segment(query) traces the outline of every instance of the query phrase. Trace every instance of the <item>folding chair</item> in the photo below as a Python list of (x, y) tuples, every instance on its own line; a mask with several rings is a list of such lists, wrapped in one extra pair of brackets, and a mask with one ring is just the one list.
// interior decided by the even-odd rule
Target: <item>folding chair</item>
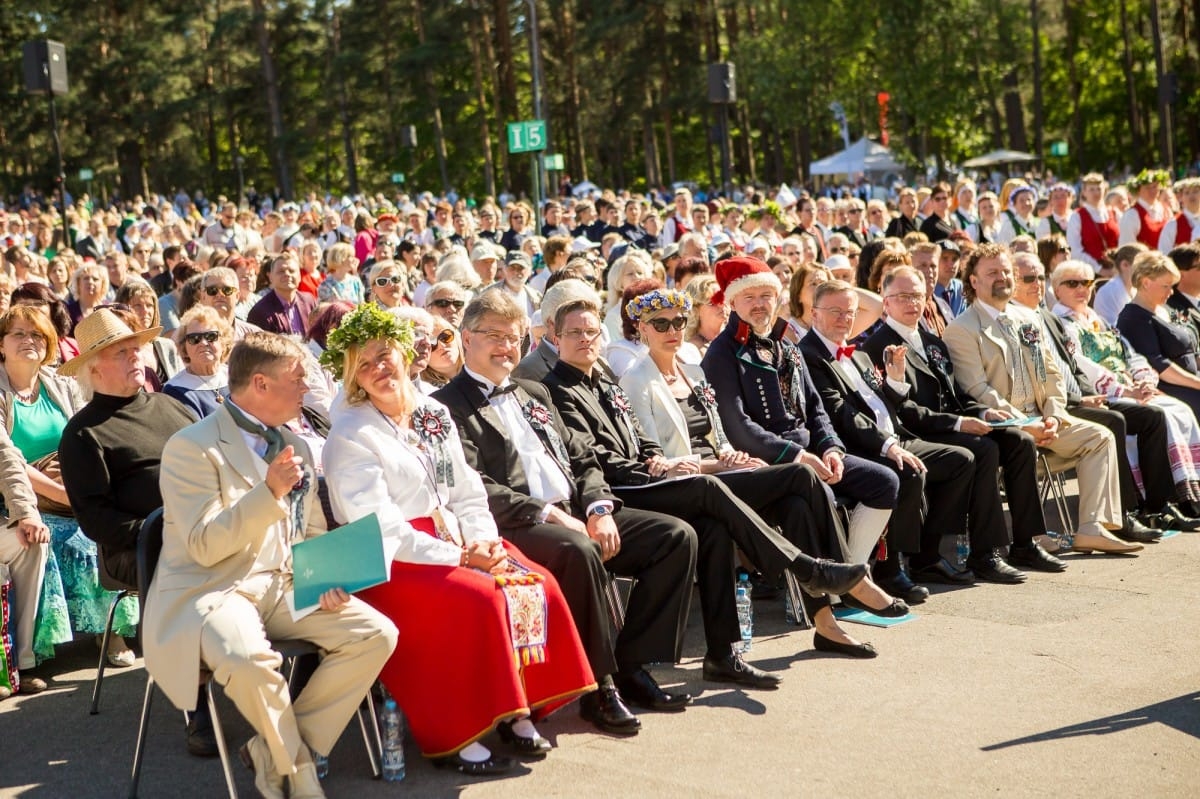
[(1044, 505), (1048, 496), (1052, 494), (1061, 526), (1060, 542), (1068, 549), (1075, 529), (1074, 522), (1067, 499), (1065, 474), (1075, 466), (1077, 459), (1067, 459), (1041, 449), (1038, 449), (1037, 471), (1039, 482), (1039, 501)]
[(98, 576), (101, 587), (109, 591), (116, 591), (117, 595), (112, 602), (107, 617), (107, 621), (101, 644), (98, 667), (93, 689), (90, 715), (97, 715), (99, 711), (100, 692), (107, 664), (108, 646), (111, 638), (116, 610), (120, 602), (127, 597), (138, 597), (137, 587), (128, 585), (117, 580), (110, 575), (105, 567), (103, 556), (98, 550)]

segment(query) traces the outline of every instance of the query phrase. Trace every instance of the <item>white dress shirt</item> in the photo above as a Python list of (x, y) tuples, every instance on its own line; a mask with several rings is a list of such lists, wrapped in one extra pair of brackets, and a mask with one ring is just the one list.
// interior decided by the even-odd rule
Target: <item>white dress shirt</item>
[[(885, 455), (898, 440), (889, 409), (880, 395), (868, 385), (850, 358), (846, 356), (836, 358), (837, 349), (844, 345), (833, 342), (816, 331), (814, 331), (834, 359), (835, 366), (852, 385), (871, 410), (876, 424), (887, 437), (880, 451), (880, 456)], [(907, 394), (910, 388), (909, 384), (890, 381), (893, 388), (903, 396)]]
[[(1119, 246), (1137, 241), (1141, 226), (1140, 218), (1135, 207), (1130, 207), (1123, 215), (1120, 221), (1120, 229)], [(1163, 214), (1160, 204), (1156, 202), (1153, 206), (1147, 204), (1138, 198), (1137, 204), (1147, 211), (1149, 218), (1156, 221), (1162, 219)]]

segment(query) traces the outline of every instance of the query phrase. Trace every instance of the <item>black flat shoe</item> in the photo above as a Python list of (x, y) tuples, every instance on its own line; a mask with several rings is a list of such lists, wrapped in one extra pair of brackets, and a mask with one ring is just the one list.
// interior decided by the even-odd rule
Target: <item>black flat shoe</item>
[(870, 643), (852, 644), (846, 644), (833, 641), (816, 632), (814, 636), (814, 647), (817, 651), (845, 655), (856, 658), (869, 659), (877, 657), (877, 651)]
[(500, 722), (497, 726), (497, 730), (502, 741), (520, 755), (535, 757), (545, 757), (553, 748), (552, 744), (546, 739), (539, 735), (532, 738), (521, 736), (513, 731), (513, 722)]
[(845, 594), (868, 575), (868, 567), (864, 564), (847, 564), (825, 559), (814, 559), (811, 564), (811, 573), (807, 580), (799, 579), (800, 587), (812, 596), (819, 596), (823, 594)]
[(867, 612), (877, 616), (888, 618), (898, 618), (906, 615), (911, 611), (908, 605), (903, 599), (893, 598), (890, 604), (882, 609), (874, 609), (850, 594), (845, 594), (840, 597), (842, 605), (851, 608)]
[(510, 758), (493, 754), (487, 760), (480, 762), (466, 761), (457, 754), (446, 757), (432, 759), (432, 763), (436, 768), (457, 771), (467, 776), (478, 777), (487, 777), (506, 773), (511, 770), (514, 764)]
[(597, 690), (580, 698), (580, 717), (592, 723), (601, 731), (614, 735), (629, 736), (638, 734), (641, 724), (639, 719), (625, 705), (616, 687), (602, 687)]
[(719, 659), (706, 655), (703, 661), (702, 670), (704, 679), (708, 681), (737, 684), (745, 687), (768, 690), (777, 688), (782, 679), (745, 662), (740, 653), (732, 652), (726, 657)]
[(1036, 542), (1032, 542), (1028, 545), (1012, 545), (1009, 549), (1007, 560), (1013, 566), (1026, 569), (1051, 573), (1060, 573), (1066, 571), (1068, 567), (1067, 563), (1050, 554)]
[(643, 667), (629, 673), (619, 672), (613, 675), (613, 681), (624, 701), (643, 709), (662, 712), (682, 712), (692, 699), (687, 693), (674, 694), (663, 691), (651, 675)]

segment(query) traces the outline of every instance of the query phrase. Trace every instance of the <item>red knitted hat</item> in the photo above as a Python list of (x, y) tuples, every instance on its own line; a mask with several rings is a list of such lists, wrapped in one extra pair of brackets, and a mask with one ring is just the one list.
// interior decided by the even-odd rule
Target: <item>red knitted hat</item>
[(714, 272), (720, 289), (713, 296), (711, 302), (715, 305), (730, 302), (738, 294), (749, 289), (767, 287), (773, 288), (777, 293), (782, 293), (782, 284), (778, 278), (764, 261), (748, 256), (740, 256), (718, 261)]

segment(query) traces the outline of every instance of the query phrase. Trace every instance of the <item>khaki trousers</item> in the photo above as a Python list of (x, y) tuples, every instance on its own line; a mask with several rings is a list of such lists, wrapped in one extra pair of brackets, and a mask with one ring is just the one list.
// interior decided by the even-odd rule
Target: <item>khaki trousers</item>
[[(277, 772), (286, 777), (294, 774), (302, 743), (317, 754), (328, 755), (396, 645), (398, 631), (391, 621), (355, 597), (339, 611), (318, 610), (299, 620), (293, 620), (285, 599), (292, 586), (291, 574), (258, 574), (243, 582), (206, 616), (201, 631), (201, 657), (231, 700), (268, 746)], [(269, 640), (301, 640), (313, 643), (322, 653), (321, 663), (294, 704), (290, 700), (287, 682), (279, 671), (282, 659), (270, 646)]]
[(1077, 459), (1076, 469), (1080, 495), (1078, 527), (1082, 527), (1086, 524), (1097, 524), (1109, 529), (1119, 529), (1123, 523), (1118, 470), (1116, 444), (1111, 433), (1105, 427), (1068, 415), (1069, 426), (1061, 428), (1057, 440), (1042, 448), (1063, 459)]
[(10, 599), (13, 605), (15, 628), (14, 638), (16, 661), (13, 665), (19, 670), (34, 668), (36, 664), (33, 649), (33, 641), (37, 614), (49, 551), (49, 544), (40, 544), (23, 547), (15, 526), (0, 528), (0, 564), (7, 566), (11, 579)]

